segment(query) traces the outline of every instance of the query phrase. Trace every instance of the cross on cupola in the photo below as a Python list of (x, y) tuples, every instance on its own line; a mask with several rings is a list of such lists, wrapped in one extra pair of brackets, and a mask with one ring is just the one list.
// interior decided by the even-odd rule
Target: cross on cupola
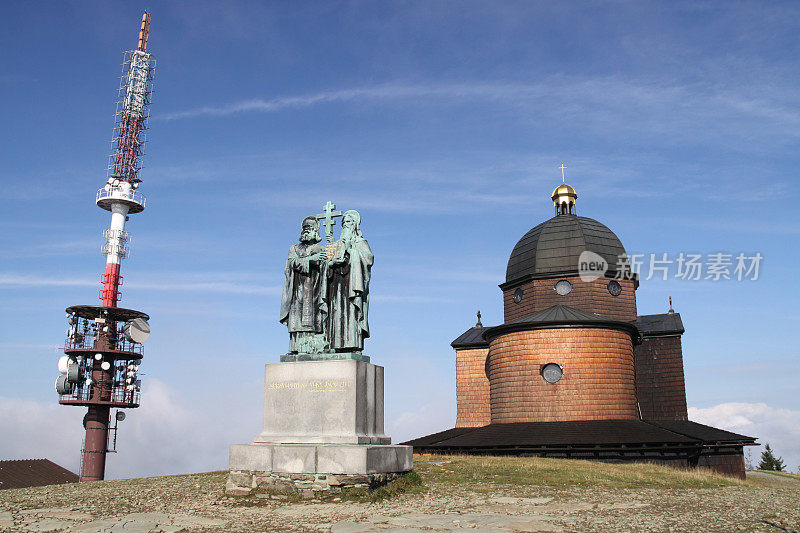
[(565, 183), (565, 170), (566, 166), (562, 163), (560, 167), (557, 167), (561, 170), (562, 178), (562, 184), (555, 189), (551, 198), (554, 203), (556, 215), (575, 215), (576, 213), (575, 205), (576, 205), (577, 194), (574, 188)]

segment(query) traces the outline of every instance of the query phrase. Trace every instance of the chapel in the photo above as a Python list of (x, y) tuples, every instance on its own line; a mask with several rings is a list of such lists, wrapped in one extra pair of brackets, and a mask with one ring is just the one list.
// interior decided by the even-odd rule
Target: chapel
[(703, 466), (744, 478), (743, 446), (753, 445), (756, 439), (688, 421), (681, 337), (685, 331), (680, 314), (673, 310), (671, 301), (667, 313), (640, 315), (635, 301), (640, 279), (630, 268), (624, 246), (614, 232), (599, 221), (577, 214), (577, 192), (564, 182), (552, 192), (555, 216), (537, 225), (520, 238), (508, 258), (505, 280), (499, 286), (503, 295), (504, 323), (487, 328), (480, 321), (450, 343), (455, 351), (457, 414), (455, 428), (409, 441), (416, 453), (510, 454), (576, 458), (618, 462), (647, 461), (687, 467)]

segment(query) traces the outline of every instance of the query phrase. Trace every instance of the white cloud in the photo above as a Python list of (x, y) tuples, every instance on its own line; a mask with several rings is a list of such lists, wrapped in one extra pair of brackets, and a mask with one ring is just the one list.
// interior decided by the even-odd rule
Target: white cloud
[(382, 294), (370, 295), (370, 301), (375, 302), (406, 303), (443, 303), (456, 301), (449, 298), (443, 298), (431, 296), (417, 295), (404, 295)]
[[(128, 411), (128, 418), (121, 423), (117, 444), (118, 454), (108, 456), (107, 479), (207, 471), (227, 468), (227, 449), (230, 444), (249, 442), (260, 428), (259, 384), (226, 394), (223, 401), (198, 401), (182, 396), (160, 380), (146, 379), (141, 408)], [(47, 402), (0, 397), (0, 459), (47, 458), (73, 471), (78, 471), (83, 430), (81, 421), (86, 409), (58, 405), (54, 393), (53, 402)], [(689, 407), (689, 418), (694, 421), (735, 432), (757, 437), (762, 444), (769, 442), (777, 454), (782, 456), (790, 471), (797, 471), (800, 460), (800, 411), (775, 408), (763, 403), (727, 403), (708, 408)], [(387, 422), (387, 433), (396, 443), (450, 428), (455, 424), (452, 409), (443, 409), (441, 400), (400, 412)], [(752, 448), (754, 463), (763, 448)]]
[(214, 292), (230, 294), (246, 294), (275, 295), (281, 293), (282, 287), (263, 286), (256, 284), (239, 284), (219, 281), (221, 282), (200, 282), (190, 283), (170, 282), (138, 283), (134, 282), (127, 284), (127, 287), (134, 289), (142, 289), (174, 291), (199, 292)]
[[(282, 288), (275, 286), (266, 286), (255, 283), (235, 283), (224, 281), (208, 281), (186, 282), (163, 280), (164, 281), (126, 283), (126, 287), (134, 289), (145, 289), (161, 291), (210, 292), (233, 294), (250, 294), (271, 295), (280, 294)], [(81, 278), (60, 278), (48, 276), (32, 275), (22, 275), (10, 273), (0, 273), (0, 288), (19, 288), (53, 286), (60, 287), (83, 286), (97, 286), (99, 282)], [(214, 277), (210, 274), (196, 277)]]
[(523, 91), (531, 97), (547, 89), (542, 85), (519, 86), (505, 85), (457, 84), (455, 85), (388, 85), (327, 91), (301, 96), (290, 96), (267, 99), (258, 98), (236, 102), (220, 106), (209, 106), (161, 115), (157, 118), (168, 120), (201, 116), (225, 116), (250, 112), (275, 112), (287, 109), (303, 108), (326, 103), (360, 100), (392, 100), (422, 97), (481, 97), (494, 99), (507, 98)]
[(4, 256), (9, 257), (20, 258), (59, 257), (79, 255), (96, 252), (100, 247), (99, 240), (91, 239), (86, 239), (82, 240), (64, 240), (52, 242), (44, 242), (22, 246), (17, 250), (4, 250)]
[(61, 406), (57, 402), (57, 396), (53, 388), (53, 402), (46, 402), (0, 397), (0, 434), (4, 437), (0, 438), (0, 459), (25, 459), (46, 458), (74, 472), (78, 471), (80, 460), (80, 450), (83, 434), (82, 419), (86, 410)]
[(80, 278), (57, 278), (50, 276), (44, 276), (22, 275), (10, 273), (0, 273), (0, 287), (16, 288), (50, 286), (67, 287), (76, 286), (96, 286), (98, 282), (95, 280)]
[(401, 442), (453, 428), (455, 424), (455, 415), (452, 409), (443, 408), (443, 401), (439, 401), (424, 404), (413, 410), (408, 410), (401, 412), (389, 422), (386, 428), (386, 434), (391, 437), (393, 443)]
[(688, 411), (691, 420), (741, 434), (757, 437), (762, 446), (751, 448), (754, 463), (756, 467), (764, 444), (768, 443), (776, 454), (783, 457), (788, 471), (797, 472), (800, 464), (800, 411), (772, 407), (764, 403), (726, 403), (707, 408), (690, 407)]
[[(156, 118), (168, 120), (206, 116), (227, 116), (252, 112), (272, 113), (290, 109), (300, 109), (328, 103), (353, 102), (410, 101), (418, 104), (426, 99), (445, 98), (454, 102), (481, 100), (519, 107), (535, 107), (540, 113), (558, 109), (564, 119), (565, 114), (581, 118), (581, 124), (597, 121), (604, 131), (608, 131), (608, 122), (616, 116), (620, 126), (627, 125), (641, 134), (643, 122), (647, 121), (649, 131), (680, 131), (684, 136), (688, 126), (702, 122), (717, 123), (724, 130), (733, 122), (756, 119), (773, 124), (772, 132), (795, 136), (799, 134), (800, 116), (795, 103), (785, 91), (760, 92), (763, 96), (757, 99), (714, 85), (684, 85), (648, 80), (630, 80), (616, 77), (592, 78), (553, 76), (540, 83), (485, 83), (471, 82), (410, 85), (406, 84), (392, 84), (327, 91), (298, 96), (286, 96), (267, 99), (257, 98), (215, 106), (208, 106), (165, 114)], [(706, 121), (703, 117), (715, 117), (716, 121)], [(775, 125), (781, 125), (781, 131), (774, 131)]]
[[(247, 428), (247, 424), (236, 424), (242, 421), (239, 414), (251, 412), (255, 409), (234, 410), (228, 415), (224, 415), (229, 405), (221, 403), (201, 406), (179, 394), (165, 383), (155, 379), (146, 379), (140, 408), (128, 412), (127, 419), (119, 424), (118, 454), (108, 459), (107, 478), (137, 477), (152, 475), (177, 474), (226, 469), (228, 458), (227, 452), (229, 445), (242, 440), (251, 440), (257, 429), (259, 419), (257, 413), (253, 413), (252, 430)], [(256, 396), (252, 404), (259, 403)], [(242, 425), (246, 431), (240, 435)]]
[[(206, 405), (183, 397), (163, 382), (146, 378), (140, 408), (127, 411), (127, 420), (120, 422), (116, 453), (107, 455), (106, 479), (198, 472), (227, 469), (229, 444), (252, 441), (260, 426), (260, 405), (258, 391), (245, 387), (224, 397), (227, 401), (214, 401)], [(47, 458), (76, 473), (79, 469), (81, 444), (84, 433), (82, 421), (86, 408), (60, 406), (53, 391), (53, 402), (0, 398), (0, 459)], [(230, 405), (237, 405), (237, 409), (230, 409)]]
[[(199, 398), (187, 397), (160, 380), (145, 378), (140, 409), (126, 410), (127, 418), (118, 424), (117, 453), (107, 456), (106, 479), (200, 472), (227, 469), (229, 445), (236, 443), (249, 443), (261, 428), (261, 380), (248, 381), (235, 390), (216, 391), (212, 394), (201, 394)], [(86, 408), (59, 406), (54, 391), (52, 402), (15, 399), (0, 397), (0, 459), (47, 458), (74, 472), (79, 471), (81, 443), (84, 434), (82, 423)], [(428, 403), (412, 410), (403, 411), (387, 424), (387, 433), (397, 442), (454, 427), (453, 409), (442, 409), (442, 401)], [(206, 392), (213, 384), (200, 382), (197, 386)]]
[(0, 350), (12, 350), (28, 352), (36, 352), (51, 351), (54, 353), (60, 353), (64, 347), (54, 344), (41, 344), (19, 343), (0, 342)]

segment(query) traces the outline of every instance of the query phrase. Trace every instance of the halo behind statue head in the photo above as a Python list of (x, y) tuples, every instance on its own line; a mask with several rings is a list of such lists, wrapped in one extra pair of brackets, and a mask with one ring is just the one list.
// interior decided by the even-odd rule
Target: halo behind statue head
[(353, 232), (357, 236), (361, 237), (362, 235), (360, 230), (361, 216), (359, 212), (355, 210), (348, 210), (343, 213), (342, 225), (344, 225), (344, 221), (349, 215), (354, 219), (355, 225)]

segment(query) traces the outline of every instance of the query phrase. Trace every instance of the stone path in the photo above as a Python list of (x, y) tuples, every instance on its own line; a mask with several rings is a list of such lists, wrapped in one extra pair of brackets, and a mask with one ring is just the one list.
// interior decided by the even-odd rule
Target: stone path
[(153, 512), (132, 513), (120, 517), (95, 520), (93, 515), (67, 507), (61, 508), (42, 508), (21, 510), (17, 513), (5, 512), (0, 514), (0, 529), (37, 532), (116, 533), (120, 532), (131, 533), (148, 533), (152, 532), (173, 533), (189, 529), (222, 528), (228, 524), (226, 520), (213, 519), (204, 517)]

